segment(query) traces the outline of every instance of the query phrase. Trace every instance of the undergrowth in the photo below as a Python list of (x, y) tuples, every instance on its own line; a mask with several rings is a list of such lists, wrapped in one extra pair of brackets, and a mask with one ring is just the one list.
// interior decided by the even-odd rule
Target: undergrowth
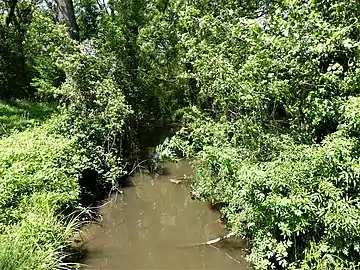
[(0, 140), (0, 224), (0, 269), (6, 270), (37, 269), (53, 269), (61, 267), (65, 249), (69, 246), (68, 241), (72, 231), (76, 228), (75, 223), (65, 222), (64, 210), (73, 209), (78, 205), (79, 194), (79, 187), (78, 180), (82, 172), (88, 166), (88, 160), (78, 153), (75, 140), (56, 133), (54, 129), (58, 124), (55, 116), (42, 125), (29, 128), (21, 132), (16, 131)]
[(197, 180), (193, 187), (193, 194), (200, 199), (226, 205), (220, 210), (231, 228), (237, 235), (248, 238), (251, 250), (247, 258), (257, 269), (358, 269), (360, 260), (360, 204), (359, 200), (360, 190), (360, 165), (358, 157), (360, 153), (359, 126), (359, 98), (351, 98), (342, 108), (342, 117), (336, 132), (329, 134), (320, 144), (305, 144), (297, 142), (289, 135), (262, 129), (259, 125), (251, 121), (232, 122), (223, 120), (215, 121), (195, 111), (185, 116), (187, 123), (174, 137), (165, 141), (159, 149), (163, 158), (176, 158), (180, 156), (194, 158)]

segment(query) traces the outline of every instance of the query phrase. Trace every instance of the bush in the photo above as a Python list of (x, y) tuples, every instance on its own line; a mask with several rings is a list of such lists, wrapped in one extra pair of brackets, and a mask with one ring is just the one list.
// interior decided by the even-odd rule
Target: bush
[(248, 1), (254, 5), (240, 5), (235, 1), (221, 1), (214, 6), (206, 1), (192, 1), (181, 2), (174, 0), (169, 3), (179, 3), (170, 11), (176, 14), (178, 40), (172, 42), (176, 49), (176, 59), (181, 59), (187, 70), (178, 72), (178, 77), (186, 75), (196, 94), (194, 108), (183, 116), (184, 127), (160, 148), (164, 157), (183, 156), (194, 159), (197, 178), (193, 192), (198, 198), (226, 204), (222, 212), (235, 232), (249, 239), (251, 248), (248, 258), (257, 269), (334, 269), (355, 268), (359, 266), (359, 218), (358, 189), (359, 183), (358, 168), (360, 124), (359, 115), (359, 25), (356, 21), (360, 11), (357, 1), (305, 1), (299, 0), (258, 2)]
[(242, 236), (248, 238), (251, 249), (248, 260), (258, 269), (358, 269), (360, 260), (359, 236), (360, 232), (360, 208), (359, 200), (360, 164), (358, 160), (360, 148), (360, 141), (358, 135), (358, 123), (359, 107), (357, 98), (351, 98), (342, 106), (343, 110), (338, 131), (328, 136), (319, 144), (298, 144), (289, 135), (276, 133), (258, 127), (250, 121), (230, 122), (225, 120), (214, 122), (197, 112), (190, 117), (186, 116), (187, 126), (183, 128), (172, 138), (159, 147), (163, 157), (175, 157), (181, 155), (194, 158), (197, 180), (193, 187), (193, 194), (200, 199), (223, 203), (225, 206), (221, 211), (233, 231)]
[[(128, 126), (131, 119), (132, 111), (130, 106), (125, 102), (125, 98), (119, 85), (115, 82), (113, 73), (114, 71), (111, 60), (99, 55), (90, 55), (85, 52), (82, 54), (75, 54), (70, 56), (64, 63), (64, 67), (67, 73), (67, 77), (66, 81), (58, 91), (62, 97), (62, 107), (64, 126), (63, 124), (64, 132), (76, 140), (79, 151), (92, 162), (92, 168), (99, 177), (103, 180), (103, 184), (110, 184), (115, 185), (119, 177), (125, 174), (124, 170), (125, 164), (123, 157), (132, 146), (133, 137), (132, 129)], [(97, 48), (93, 48), (95, 54)]]

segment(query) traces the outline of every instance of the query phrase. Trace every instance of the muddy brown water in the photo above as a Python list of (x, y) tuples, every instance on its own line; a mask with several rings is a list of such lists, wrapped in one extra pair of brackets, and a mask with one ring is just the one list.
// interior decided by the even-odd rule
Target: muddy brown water
[(233, 269), (241, 270), (250, 269), (244, 261), (244, 242), (240, 239), (230, 239), (221, 241), (214, 245), (195, 245), (227, 234), (228, 232), (224, 226), (219, 220), (219, 214), (215, 211), (210, 209), (208, 204), (190, 199), (189, 188), (183, 184), (175, 184), (169, 181), (185, 175), (190, 176), (192, 172), (189, 162), (183, 161), (178, 163), (166, 164), (167, 174), (155, 178), (145, 174), (137, 173), (132, 177), (133, 185), (124, 189), (123, 196), (117, 196), (100, 209), (103, 218), (101, 222), (92, 225), (85, 229), (85, 236), (87, 255), (82, 269), (99, 269), (103, 270), (128, 269)]

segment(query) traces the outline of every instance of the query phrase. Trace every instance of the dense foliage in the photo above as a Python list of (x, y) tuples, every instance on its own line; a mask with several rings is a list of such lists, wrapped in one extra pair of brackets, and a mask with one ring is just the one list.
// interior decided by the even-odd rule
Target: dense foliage
[[(24, 218), (26, 211), (32, 213), (43, 204), (27, 201), (36, 196), (51, 210), (44, 219), (31, 223), (34, 228), (49, 221), (60, 238), (64, 224), (57, 211), (76, 205), (80, 196), (96, 197), (94, 190), (83, 187), (94, 185), (96, 190), (115, 187), (138, 151), (140, 133), (147, 133), (151, 125), (161, 122), (181, 120), (183, 127), (160, 147), (162, 157), (193, 157), (197, 176), (193, 191), (196, 197), (224, 205), (221, 211), (233, 231), (249, 240), (250, 251), (248, 259), (256, 269), (357, 269), (360, 262), (359, 233), (359, 134), (360, 121), (359, 80), (360, 4), (355, 0), (284, 0), (272, 1), (250, 0), (235, 1), (183, 0), (112, 0), (108, 1), (82, 0), (35, 1), (25, 0), (8, 0), (0, 3), (0, 96), (5, 102), (0, 104), (0, 128), (3, 162), (0, 169), (7, 178), (4, 201), (0, 214), (6, 244), (18, 239), (13, 249), (8, 249), (8, 244), (0, 245), (0, 258), (9, 258), (38, 246), (39, 240), (46, 246), (48, 242), (34, 238), (15, 236), (14, 231), (26, 232), (29, 220)], [(58, 113), (56, 124), (34, 127), (48, 116), (40, 111), (53, 112), (56, 105)], [(32, 269), (40, 269), (45, 253), (33, 257)], [(24, 97), (54, 104), (37, 103), (32, 106), (14, 99)], [(49, 267), (59, 259), (58, 255), (47, 258)], [(54, 254), (62, 248), (53, 246), (45, 249)], [(3, 269), (22, 269), (8, 264)], [(54, 179), (45, 179), (43, 175), (53, 175)], [(30, 141), (24, 147), (21, 141)]]
[(200, 1), (184, 6), (181, 14), (189, 27), (177, 44), (187, 48), (185, 53), (179, 52), (185, 59), (190, 59), (198, 93), (195, 106), (185, 111), (183, 119), (184, 127), (161, 147), (163, 156), (171, 157), (182, 156), (195, 158), (195, 165), (198, 179), (193, 191), (198, 198), (224, 204), (222, 211), (232, 229), (240, 235), (248, 238), (251, 249), (248, 259), (258, 269), (357, 269), (360, 257), (358, 242), (359, 230), (358, 176), (359, 139), (357, 131), (358, 100), (359, 30), (358, 18), (360, 5), (355, 1), (283, 1), (262, 3), (253, 14), (248, 6), (245, 11), (228, 3), (220, 4), (219, 13), (204, 9), (205, 1)]

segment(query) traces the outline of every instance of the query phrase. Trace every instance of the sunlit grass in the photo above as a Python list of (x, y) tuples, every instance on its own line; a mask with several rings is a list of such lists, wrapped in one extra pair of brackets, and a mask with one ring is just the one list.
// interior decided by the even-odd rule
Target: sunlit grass
[(50, 119), (41, 125), (32, 127), (20, 132), (14, 132), (7, 136), (0, 137), (0, 265), (1, 270), (23, 270), (73, 269), (64, 264), (64, 258), (68, 255), (69, 239), (73, 232), (79, 227), (80, 223), (78, 216), (71, 218), (65, 217), (63, 213), (67, 213), (78, 205), (79, 193), (78, 179), (82, 171), (87, 164), (82, 156), (78, 154), (73, 140), (54, 132), (54, 121)]
[(52, 115), (56, 108), (54, 104), (45, 103), (41, 103), (27, 100), (16, 100), (4, 102), (0, 100), (0, 136), (6, 134), (10, 134), (12, 130), (23, 130), (28, 127), (37, 123), (42, 123)]
[(69, 255), (68, 248), (71, 244), (70, 238), (73, 234), (81, 225), (81, 221), (79, 221), (79, 215), (73, 217), (65, 223), (61, 215), (54, 215), (53, 211), (45, 212), (41, 212), (41, 209), (33, 209), (38, 213), (28, 212), (26, 218), (18, 224), (9, 227), (6, 234), (3, 234), (0, 238), (0, 269), (5, 270), (19, 270), (32, 269), (37, 270), (60, 269), (75, 269), (76, 265), (64, 262)]

